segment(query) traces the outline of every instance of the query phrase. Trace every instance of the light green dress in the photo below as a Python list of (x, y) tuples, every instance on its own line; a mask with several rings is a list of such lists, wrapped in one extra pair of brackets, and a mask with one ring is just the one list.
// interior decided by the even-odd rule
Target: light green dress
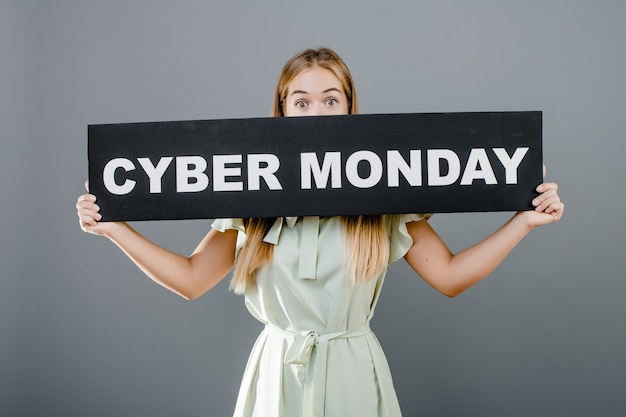
[[(311, 217), (278, 218), (264, 240), (275, 245), (272, 262), (257, 272), (255, 285), (250, 285), (245, 292), (245, 303), (250, 313), (265, 325), (252, 350), (244, 374), (234, 414), (235, 417), (347, 417), (397, 417), (401, 414), (387, 361), (375, 336), (369, 327), (385, 276), (387, 267), (366, 284), (351, 286), (344, 269), (345, 240), (340, 217)], [(389, 216), (390, 257), (389, 264), (403, 256), (413, 244), (405, 223), (422, 219), (423, 214)], [(235, 229), (239, 231), (239, 247), (246, 238), (242, 219), (218, 219), (211, 226), (220, 231)]]

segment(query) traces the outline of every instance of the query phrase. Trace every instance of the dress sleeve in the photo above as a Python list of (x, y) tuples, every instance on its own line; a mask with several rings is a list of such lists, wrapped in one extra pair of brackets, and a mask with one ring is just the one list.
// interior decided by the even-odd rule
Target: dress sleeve
[(238, 231), (236, 246), (235, 261), (236, 261), (240, 250), (245, 242), (246, 238), (245, 229), (244, 223), (242, 218), (224, 218), (220, 219), (216, 219), (211, 225), (212, 228), (218, 231), (223, 233), (227, 230), (234, 230)]
[(221, 232), (225, 232), (227, 230), (237, 230), (242, 233), (245, 233), (244, 223), (242, 218), (223, 218), (219, 219), (215, 219), (211, 226), (213, 228)]
[(413, 241), (407, 229), (407, 223), (424, 219), (429, 219), (433, 214), (402, 214), (400, 215), (394, 215), (390, 216), (390, 231), (389, 264), (390, 264), (403, 257), (411, 247), (413, 243)]

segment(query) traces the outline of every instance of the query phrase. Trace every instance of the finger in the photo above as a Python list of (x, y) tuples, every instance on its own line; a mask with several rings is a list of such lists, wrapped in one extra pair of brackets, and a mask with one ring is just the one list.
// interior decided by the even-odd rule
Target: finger
[(94, 203), (86, 202), (81, 202), (77, 203), (76, 208), (78, 213), (90, 213), (94, 215), (99, 214), (100, 208), (99, 206)]
[(96, 212), (100, 211), (100, 207), (92, 200), (88, 199), (79, 199), (76, 204), (76, 208), (79, 209), (88, 209), (92, 210)]
[(79, 216), (79, 221), (81, 228), (86, 232), (88, 228), (92, 228), (96, 226), (98, 222), (94, 219), (90, 217), (83, 216)]
[(535, 211), (543, 211), (551, 204), (556, 203), (561, 201), (555, 190), (549, 190), (544, 192), (535, 198), (532, 202), (533, 206), (535, 206)]
[(556, 222), (560, 220), (562, 216), (563, 212), (564, 206), (563, 204), (559, 202), (560, 203), (555, 203), (551, 205), (542, 213), (546, 215), (546, 216), (550, 216), (552, 222)]
[(546, 173), (547, 169), (545, 163), (543, 166), (543, 178), (545, 178)]
[(85, 231), (92, 231), (99, 224), (97, 219), (93, 217), (85, 215), (81, 215), (80, 217), (79, 215), (79, 221), (81, 228)]
[(77, 211), (78, 217), (82, 220), (89, 220), (91, 219), (95, 221), (98, 221), (102, 219), (102, 215), (96, 211), (84, 208), (82, 208)]
[(550, 198), (545, 200), (540, 204), (536, 207), (536, 211), (549, 213), (553, 211), (554, 211), (554, 207), (561, 207), (560, 205), (561, 203), (557, 196), (553, 198)]
[(85, 231), (89, 231), (93, 229), (97, 224), (93, 219), (81, 219), (80, 223), (81, 227), (81, 229)]
[(547, 207), (545, 211), (547, 213), (556, 215), (560, 218), (562, 214), (564, 209), (564, 205), (562, 202), (558, 201), (559, 202), (554, 202)]
[(548, 198), (541, 202), (536, 208), (537, 211), (541, 211), (548, 212), (548, 209), (555, 204), (559, 203), (558, 199), (550, 198)]
[(95, 195), (91, 194), (83, 194), (78, 197), (78, 200), (84, 200), (95, 201), (96, 199)]
[(86, 180), (84, 185), (85, 185), (86, 190), (89, 191), (89, 180)]
[(543, 203), (548, 199), (552, 197), (557, 196), (556, 192), (552, 190), (548, 190), (543, 192), (536, 197), (532, 200), (532, 205), (537, 206)]
[(556, 183), (542, 183), (536, 187), (536, 191), (542, 193), (547, 191), (550, 190), (558, 191), (558, 184)]
[(79, 196), (77, 200), (77, 202), (86, 201), (91, 202), (95, 202), (96, 200), (96, 196), (92, 194), (84, 194), (80, 196)]

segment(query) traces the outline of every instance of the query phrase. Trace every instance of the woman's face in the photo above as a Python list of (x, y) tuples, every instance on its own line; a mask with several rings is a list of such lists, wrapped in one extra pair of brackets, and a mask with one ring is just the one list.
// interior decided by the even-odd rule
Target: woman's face
[(348, 114), (348, 100), (342, 86), (340, 81), (331, 71), (319, 66), (315, 66), (298, 74), (289, 84), (283, 112), (285, 116), (309, 116), (332, 115), (343, 115)]

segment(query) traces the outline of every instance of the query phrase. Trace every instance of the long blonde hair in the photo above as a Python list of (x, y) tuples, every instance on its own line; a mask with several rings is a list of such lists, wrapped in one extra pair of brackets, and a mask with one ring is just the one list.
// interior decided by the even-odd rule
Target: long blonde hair
[[(350, 281), (354, 286), (372, 279), (388, 262), (388, 240), (385, 216), (358, 216), (341, 216), (346, 238), (346, 266)], [(298, 74), (315, 66), (319, 66), (331, 71), (341, 83), (348, 100), (348, 113), (358, 114), (358, 102), (351, 73), (342, 59), (330, 48), (306, 49), (295, 55), (286, 62), (279, 78), (274, 95), (272, 110), (272, 117), (284, 117), (284, 105), (289, 85)], [(244, 293), (246, 287), (254, 282), (254, 277), (257, 270), (270, 262), (273, 255), (274, 245), (263, 242), (264, 237), (275, 221), (275, 218), (247, 218), (244, 222), (247, 239), (240, 251), (230, 287), (237, 293)]]

